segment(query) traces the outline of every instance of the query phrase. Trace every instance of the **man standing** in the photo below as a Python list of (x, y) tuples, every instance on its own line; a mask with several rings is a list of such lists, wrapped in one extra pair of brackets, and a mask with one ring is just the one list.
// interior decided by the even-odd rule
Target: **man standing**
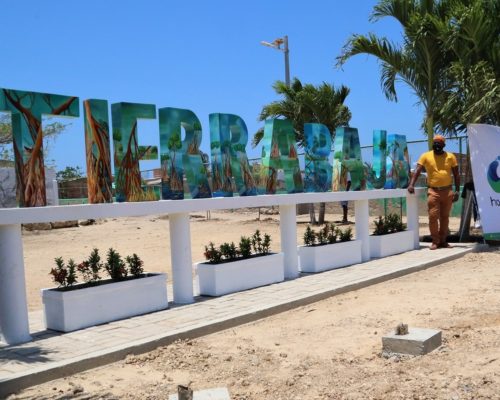
[[(343, 211), (343, 217), (342, 222), (343, 224), (347, 224), (348, 222), (348, 201), (341, 201), (340, 203), (342, 207)], [(347, 172), (346, 181), (346, 187), (345, 191), (349, 191), (351, 184), (351, 177), (349, 172)]]
[[(445, 146), (445, 138), (440, 135), (436, 135), (433, 140), (433, 150), (422, 154), (417, 163), (417, 167), (408, 187), (408, 193), (414, 193), (414, 185), (424, 167), (427, 173), (429, 227), (432, 239), (431, 251), (439, 247), (446, 248), (451, 246), (445, 241), (448, 234), (449, 216), (453, 202), (458, 201), (460, 186), (460, 181), (457, 161), (454, 155), (443, 150)], [(452, 173), (454, 178), (455, 192), (452, 189)]]

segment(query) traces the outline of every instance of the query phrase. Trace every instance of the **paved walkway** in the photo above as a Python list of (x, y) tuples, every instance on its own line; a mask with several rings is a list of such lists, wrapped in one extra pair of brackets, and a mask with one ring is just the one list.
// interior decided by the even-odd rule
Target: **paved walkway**
[[(193, 305), (172, 305), (170, 309), (64, 334), (44, 329), (42, 311), (30, 313), (30, 330), (34, 341), (16, 346), (0, 345), (0, 397), (27, 387), (122, 359), (128, 354), (145, 352), (180, 339), (197, 337), (232, 327), (327, 298), (342, 293), (358, 289), (428, 268), (462, 256), (473, 249), (473, 245), (457, 245), (453, 248), (430, 251), (424, 243), (421, 249), (336, 270), (315, 274), (304, 274), (297, 279), (216, 298), (198, 297)], [(169, 297), (173, 292), (169, 286)]]

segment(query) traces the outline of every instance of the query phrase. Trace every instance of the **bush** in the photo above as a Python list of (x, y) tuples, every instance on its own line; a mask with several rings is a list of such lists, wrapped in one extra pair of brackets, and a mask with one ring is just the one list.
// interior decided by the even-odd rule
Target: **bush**
[(209, 246), (205, 246), (205, 252), (204, 254), (206, 259), (211, 263), (215, 264), (220, 263), (222, 259), (222, 255), (220, 251), (216, 248), (215, 247), (213, 242), (209, 242)]
[(77, 266), (73, 259), (69, 259), (67, 269), (68, 267), (68, 273), (66, 279), (66, 284), (67, 286), (71, 286), (77, 283), (77, 278), (76, 274)]
[(128, 276), (128, 272), (126, 266), (119, 253), (112, 248), (109, 248), (107, 255), (107, 262), (106, 260), (105, 268), (112, 280), (121, 280)]
[(304, 245), (309, 246), (313, 246), (315, 243), (316, 239), (316, 235), (314, 231), (312, 230), (310, 226), (308, 226), (304, 234)]
[(101, 260), (98, 249), (94, 248), (91, 253), (88, 259), (79, 264), (77, 268), (82, 276), (85, 283), (92, 284), (97, 283), (101, 278), (99, 274), (103, 268), (103, 264), (100, 262)]
[(337, 239), (338, 235), (339, 237), (339, 232), (341, 232), (339, 228), (335, 227), (336, 226), (332, 223), (330, 226), (327, 238), (328, 240), (328, 244), (331, 244), (336, 243)]
[(132, 256), (126, 256), (126, 265), (119, 253), (112, 248), (109, 249), (107, 255), (107, 262), (103, 265), (98, 249), (94, 248), (88, 258), (77, 265), (72, 258), (68, 262), (66, 266), (62, 257), (55, 258), (56, 267), (51, 269), (50, 273), (54, 282), (57, 283), (59, 288), (69, 288), (78, 282), (77, 273), (79, 273), (86, 285), (97, 285), (101, 279), (100, 273), (104, 268), (108, 273), (112, 280), (121, 280), (126, 278), (129, 274), (136, 278), (140, 277), (144, 273), (143, 262), (135, 252)]
[(59, 287), (66, 287), (67, 283), (66, 279), (68, 274), (68, 272), (61, 257), (57, 257), (56, 259), (55, 257), (56, 268), (52, 268), (50, 272), (52, 276), (53, 281), (59, 285)]
[(381, 216), (379, 216), (377, 220), (374, 222), (375, 226), (374, 235), (383, 235), (388, 233), (388, 230), (385, 219)]
[(339, 230), (339, 238), (340, 242), (344, 242), (352, 240), (353, 233), (352, 232), (352, 228), (350, 227), (343, 231)]
[(234, 260), (237, 258), (238, 252), (234, 243), (235, 242), (231, 242), (231, 244), (227, 243), (223, 243), (220, 247), (220, 251), (224, 259), (229, 261)]
[(133, 253), (132, 257), (131, 255), (126, 257), (126, 262), (127, 262), (130, 274), (135, 277), (138, 277), (143, 274), (144, 271), (143, 266), (144, 262), (141, 260), (137, 254)]
[(375, 222), (375, 229), (373, 233), (375, 235), (382, 235), (404, 231), (406, 228), (406, 224), (403, 223), (399, 215), (395, 214), (389, 214), (385, 217), (379, 216)]
[(248, 258), (254, 255), (265, 255), (270, 253), (271, 237), (266, 233), (262, 238), (260, 231), (258, 229), (250, 238), (243, 236), (240, 239), (239, 245), (237, 248), (234, 242), (228, 243), (222, 243), (218, 249), (213, 242), (209, 242), (209, 245), (205, 247), (204, 255), (209, 264), (215, 264)]
[(327, 224), (322, 228), (317, 233), (308, 226), (304, 234), (304, 245), (307, 246), (323, 245), (336, 243), (338, 239), (343, 242), (352, 240), (352, 228), (347, 228), (344, 232), (333, 224)]
[(324, 228), (320, 229), (317, 235), (317, 240), (319, 245), (324, 245), (328, 244), (329, 226), (328, 224), (325, 224)]
[(242, 258), (247, 258), (251, 256), (251, 239), (247, 237), (242, 236), (240, 239), (239, 246), (239, 252)]

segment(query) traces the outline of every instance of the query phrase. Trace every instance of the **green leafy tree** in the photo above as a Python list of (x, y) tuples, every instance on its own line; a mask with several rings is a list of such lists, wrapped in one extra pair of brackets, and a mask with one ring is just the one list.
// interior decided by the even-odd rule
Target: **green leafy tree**
[(451, 134), (457, 131), (465, 131), (467, 123), (484, 123), (496, 125), (500, 125), (500, 0), (463, 0), (451, 2), (449, 13), (449, 22), (443, 27), (442, 35), (445, 45), (452, 55), (453, 59), (447, 71), (450, 84), (440, 111), (438, 122), (440, 129)]
[(84, 176), (81, 167), (78, 166), (74, 167), (68, 166), (63, 170), (59, 171), (56, 173), (56, 177), (57, 181), (64, 181), (81, 178)]

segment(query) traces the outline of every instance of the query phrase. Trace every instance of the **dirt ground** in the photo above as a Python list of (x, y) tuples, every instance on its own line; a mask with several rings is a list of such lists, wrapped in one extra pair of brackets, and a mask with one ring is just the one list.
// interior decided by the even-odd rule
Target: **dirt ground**
[[(253, 323), (196, 340), (181, 342), (101, 368), (43, 384), (10, 397), (15, 399), (165, 399), (176, 390), (176, 385), (190, 383), (194, 389), (226, 386), (234, 399), (500, 399), (500, 250), (471, 254), (457, 261), (389, 282), (333, 298)], [(171, 272), (168, 220), (166, 215), (102, 220), (93, 225), (46, 231), (23, 231), (24, 256), (29, 310), (41, 309), (40, 288), (54, 286), (48, 273), (55, 257), (73, 258), (78, 262), (87, 257), (93, 247), (98, 247), (103, 256), (110, 246), (124, 256), (135, 252), (144, 260), (146, 272)], [(227, 241), (238, 241), (241, 235), (249, 236), (257, 229), (272, 236), (272, 249), (280, 249), (279, 214), (268, 208), (260, 217), (255, 209), (211, 212), (210, 220), (205, 213), (191, 215), (191, 230), (193, 262), (202, 260), (204, 247), (211, 240), (218, 244)], [(401, 321), (413, 326), (443, 329), (444, 346), (424, 358), (381, 355), (381, 337)], [(298, 216), (297, 239), (300, 244), (308, 221), (308, 215)], [(327, 221), (334, 222), (342, 219), (338, 212), (326, 214)], [(427, 234), (426, 217), (421, 217), (421, 234)], [(451, 219), (451, 231), (458, 228), (459, 219)], [(349, 215), (350, 224), (338, 226), (354, 228), (354, 215)]]
[[(394, 280), (332, 298), (239, 327), (194, 340), (178, 342), (142, 355), (130, 355), (123, 361), (34, 387), (8, 398), (12, 399), (167, 399), (169, 394), (175, 393), (177, 384), (191, 384), (193, 390), (227, 386), (233, 400), (266, 399), (278, 400), (333, 399), (500, 399), (500, 252), (498, 248), (483, 252), (469, 254), (458, 260)], [(436, 328), (443, 330), (443, 346), (426, 356), (398, 356), (381, 353), (381, 337), (400, 322), (408, 323), (412, 327)], [(193, 231), (202, 230), (205, 224), (193, 225)], [(226, 221), (220, 233), (233, 225)], [(249, 228), (243, 223), (238, 226), (239, 232)]]

